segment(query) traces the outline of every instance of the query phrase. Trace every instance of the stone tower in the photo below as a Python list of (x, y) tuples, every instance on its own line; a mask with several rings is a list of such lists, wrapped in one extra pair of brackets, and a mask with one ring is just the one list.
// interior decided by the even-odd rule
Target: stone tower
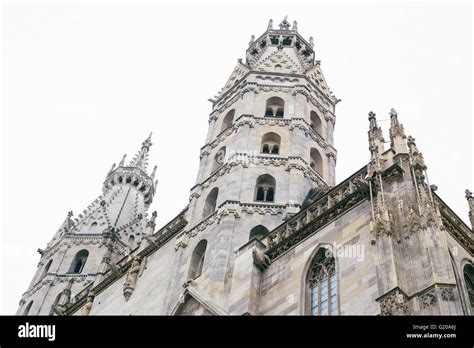
[[(19, 313), (81, 315), (125, 315), (148, 314), (184, 315), (343, 315), (472, 314), (474, 306), (473, 286), (474, 272), (473, 264), (474, 246), (472, 232), (440, 198), (428, 180), (427, 167), (414, 139), (407, 136), (395, 110), (390, 111), (390, 128), (387, 146), (374, 113), (369, 113), (369, 163), (336, 185), (334, 176), (336, 153), (333, 144), (336, 99), (329, 90), (313, 51), (313, 40), (306, 41), (298, 34), (296, 21), (291, 26), (285, 18), (275, 30), (271, 20), (266, 32), (257, 39), (252, 36), (244, 62), (240, 60), (222, 91), (214, 98), (206, 143), (201, 150), (197, 182), (191, 189), (188, 205), (172, 220), (155, 231), (155, 214), (147, 221), (146, 212), (154, 193), (153, 173), (149, 177), (146, 170), (150, 139), (144, 142), (141, 149), (127, 167), (124, 159), (107, 174), (103, 194), (75, 221), (68, 217), (58, 233), (42, 254), (41, 266), (22, 302)], [(474, 213), (472, 193), (467, 191), (471, 220)], [(88, 258), (82, 262), (84, 250), (88, 251)]]
[(150, 176), (147, 172), (148, 154), (151, 144), (151, 133), (135, 157), (126, 165), (124, 155), (118, 166), (114, 164), (105, 179), (101, 196), (96, 199), (80, 214), (75, 219), (70, 211), (65, 220), (44, 250), (37, 249), (41, 256), (36, 272), (28, 289), (22, 296), (17, 314), (44, 315), (61, 313), (65, 305), (69, 303), (73, 294), (77, 294), (87, 286), (101, 281), (103, 274), (108, 268), (126, 255), (139, 244), (146, 226), (147, 210), (153, 199), (156, 183), (153, 182), (156, 166)]
[(209, 127), (205, 145), (201, 149), (200, 164), (196, 185), (191, 189), (190, 206), (190, 224), (196, 224), (225, 202), (247, 204), (268, 211), (260, 217), (268, 229), (277, 225), (289, 214), (294, 213), (302, 203), (310, 188), (319, 187), (323, 190), (335, 183), (336, 150), (333, 146), (333, 136), (335, 120), (335, 106), (338, 101), (331, 93), (324, 79), (319, 61), (315, 61), (312, 37), (308, 42), (298, 33), (295, 21), (291, 28), (286, 19), (274, 30), (270, 21), (267, 31), (255, 40), (253, 35), (246, 53), (246, 63), (239, 59), (237, 65), (223, 89), (212, 99), (213, 109), (209, 119)]
[(261, 238), (293, 214), (298, 212), (310, 189), (325, 191), (335, 184), (336, 151), (333, 144), (336, 99), (327, 86), (319, 61), (315, 61), (314, 43), (311, 37), (308, 42), (298, 33), (296, 21), (291, 26), (285, 18), (275, 30), (271, 20), (266, 31), (256, 39), (252, 36), (244, 62), (240, 59), (223, 89), (211, 100), (213, 108), (209, 118), (209, 127), (205, 145), (201, 148), (200, 163), (196, 185), (192, 188), (187, 216), (190, 228), (178, 242), (178, 247), (190, 245), (192, 251), (201, 239), (206, 239), (209, 244), (205, 262), (212, 262), (211, 287), (216, 290), (211, 295), (224, 294), (233, 261), (232, 250), (243, 245), (253, 238)]

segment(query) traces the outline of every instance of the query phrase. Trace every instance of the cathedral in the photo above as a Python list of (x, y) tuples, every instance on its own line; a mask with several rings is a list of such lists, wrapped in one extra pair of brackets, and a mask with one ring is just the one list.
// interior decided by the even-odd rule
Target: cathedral
[[(336, 120), (335, 107), (339, 101), (331, 91), (315, 54), (312, 36), (307, 40), (299, 34), (296, 21), (291, 23), (285, 18), (277, 27), (271, 19), (266, 30), (260, 37), (251, 36), (245, 60), (239, 60), (223, 89), (213, 98), (206, 141), (200, 152), (200, 162), (195, 185), (190, 190), (189, 201), (171, 221), (163, 226), (155, 226), (156, 212), (148, 212), (157, 188), (156, 167), (149, 168), (149, 155), (152, 142), (151, 134), (131, 160), (124, 157), (106, 173), (101, 194), (79, 214), (69, 213), (45, 248), (38, 250), (40, 257), (36, 273), (19, 304), (18, 315), (319, 315), (474, 315), (474, 232), (436, 194), (436, 186), (429, 183), (426, 164), (414, 138), (407, 135), (394, 108), (389, 112), (390, 124), (388, 138), (384, 135), (374, 112), (368, 114), (368, 163), (340, 182), (335, 181), (337, 154), (333, 138)], [(474, 225), (474, 199), (472, 193), (466, 189), (470, 221)]]

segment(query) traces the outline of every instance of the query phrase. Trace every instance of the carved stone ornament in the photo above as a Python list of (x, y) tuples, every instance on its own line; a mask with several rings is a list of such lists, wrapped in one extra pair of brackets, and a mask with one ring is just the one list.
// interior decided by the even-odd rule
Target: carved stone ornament
[(262, 270), (263, 270), (267, 269), (270, 264), (270, 258), (263, 251), (256, 248), (252, 250), (252, 255), (255, 265)]
[(410, 314), (407, 301), (405, 296), (398, 289), (388, 294), (382, 299), (380, 301), (381, 315), (385, 316), (394, 315), (408, 315)]
[(437, 298), (435, 293), (434, 290), (432, 290), (420, 296), (420, 298), (423, 310), (424, 309), (426, 309), (432, 306), (437, 303)]
[(422, 223), (421, 219), (415, 211), (413, 204), (409, 204), (409, 212), (408, 214), (406, 226), (407, 236), (410, 236), (420, 231), (426, 227)]
[(87, 299), (85, 305), (82, 307), (81, 312), (82, 315), (89, 315), (90, 312), (93, 304), (94, 299), (94, 295), (91, 293), (89, 293), (87, 297)]
[(146, 265), (146, 259), (142, 259), (141, 256), (136, 256), (132, 258), (132, 263), (126, 275), (126, 278), (123, 289), (123, 294), (127, 302), (134, 291), (139, 276), (141, 276)]
[(454, 288), (452, 287), (448, 287), (444, 288), (441, 288), (441, 296), (442, 300), (447, 301), (455, 301)]
[(375, 213), (375, 218), (373, 222), (373, 230), (374, 236), (376, 239), (381, 238), (385, 236), (389, 236), (393, 235), (393, 231), (391, 219), (391, 213), (388, 211), (384, 213), (379, 208)]

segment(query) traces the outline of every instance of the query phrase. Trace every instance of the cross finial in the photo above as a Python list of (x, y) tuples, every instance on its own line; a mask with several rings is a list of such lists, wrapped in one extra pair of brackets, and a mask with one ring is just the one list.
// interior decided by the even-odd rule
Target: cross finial
[(267, 29), (267, 30), (272, 29), (273, 29), (273, 20), (271, 19), (270, 18), (269, 23)]
[(395, 109), (393, 108), (392, 108), (389, 114), (390, 114), (391, 117), (397, 117), (398, 115)]
[(279, 24), (280, 30), (289, 30), (290, 26), (290, 24), (287, 20), (288, 15), (287, 17), (286, 15), (285, 17), (281, 23)]
[(465, 196), (468, 201), (471, 201), (469, 200), (473, 199), (472, 192), (470, 190), (466, 189), (465, 192)]

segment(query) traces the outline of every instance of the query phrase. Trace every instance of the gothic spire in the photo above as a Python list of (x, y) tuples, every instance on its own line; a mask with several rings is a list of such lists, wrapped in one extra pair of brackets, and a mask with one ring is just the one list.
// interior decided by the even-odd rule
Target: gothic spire
[(465, 194), (465, 196), (468, 202), (469, 208), (469, 217), (471, 224), (471, 229), (474, 230), (474, 200), (472, 192), (466, 189)]
[(280, 30), (289, 30), (290, 26), (290, 24), (287, 20), (288, 15), (287, 17), (286, 15), (285, 17), (281, 23), (279, 24)]
[(368, 115), (368, 119), (370, 124), (369, 127), (368, 138), (369, 136), (369, 145), (375, 144), (379, 150), (379, 154), (384, 152), (384, 141), (383, 134), (381, 129), (382, 128), (378, 126), (376, 119), (376, 115), (375, 113), (371, 111)]
[(406, 137), (404, 131), (403, 125), (399, 123), (398, 114), (395, 109), (392, 108), (389, 114), (390, 116), (391, 123), (390, 127), (389, 132), (390, 141), (392, 149), (397, 153), (406, 153), (406, 143), (405, 141)]
[(150, 134), (146, 140), (142, 143), (142, 146), (139, 152), (137, 153), (129, 164), (129, 166), (133, 167), (137, 167), (145, 171), (148, 165), (148, 156), (149, 150), (152, 145), (151, 140), (152, 133), (150, 133)]

